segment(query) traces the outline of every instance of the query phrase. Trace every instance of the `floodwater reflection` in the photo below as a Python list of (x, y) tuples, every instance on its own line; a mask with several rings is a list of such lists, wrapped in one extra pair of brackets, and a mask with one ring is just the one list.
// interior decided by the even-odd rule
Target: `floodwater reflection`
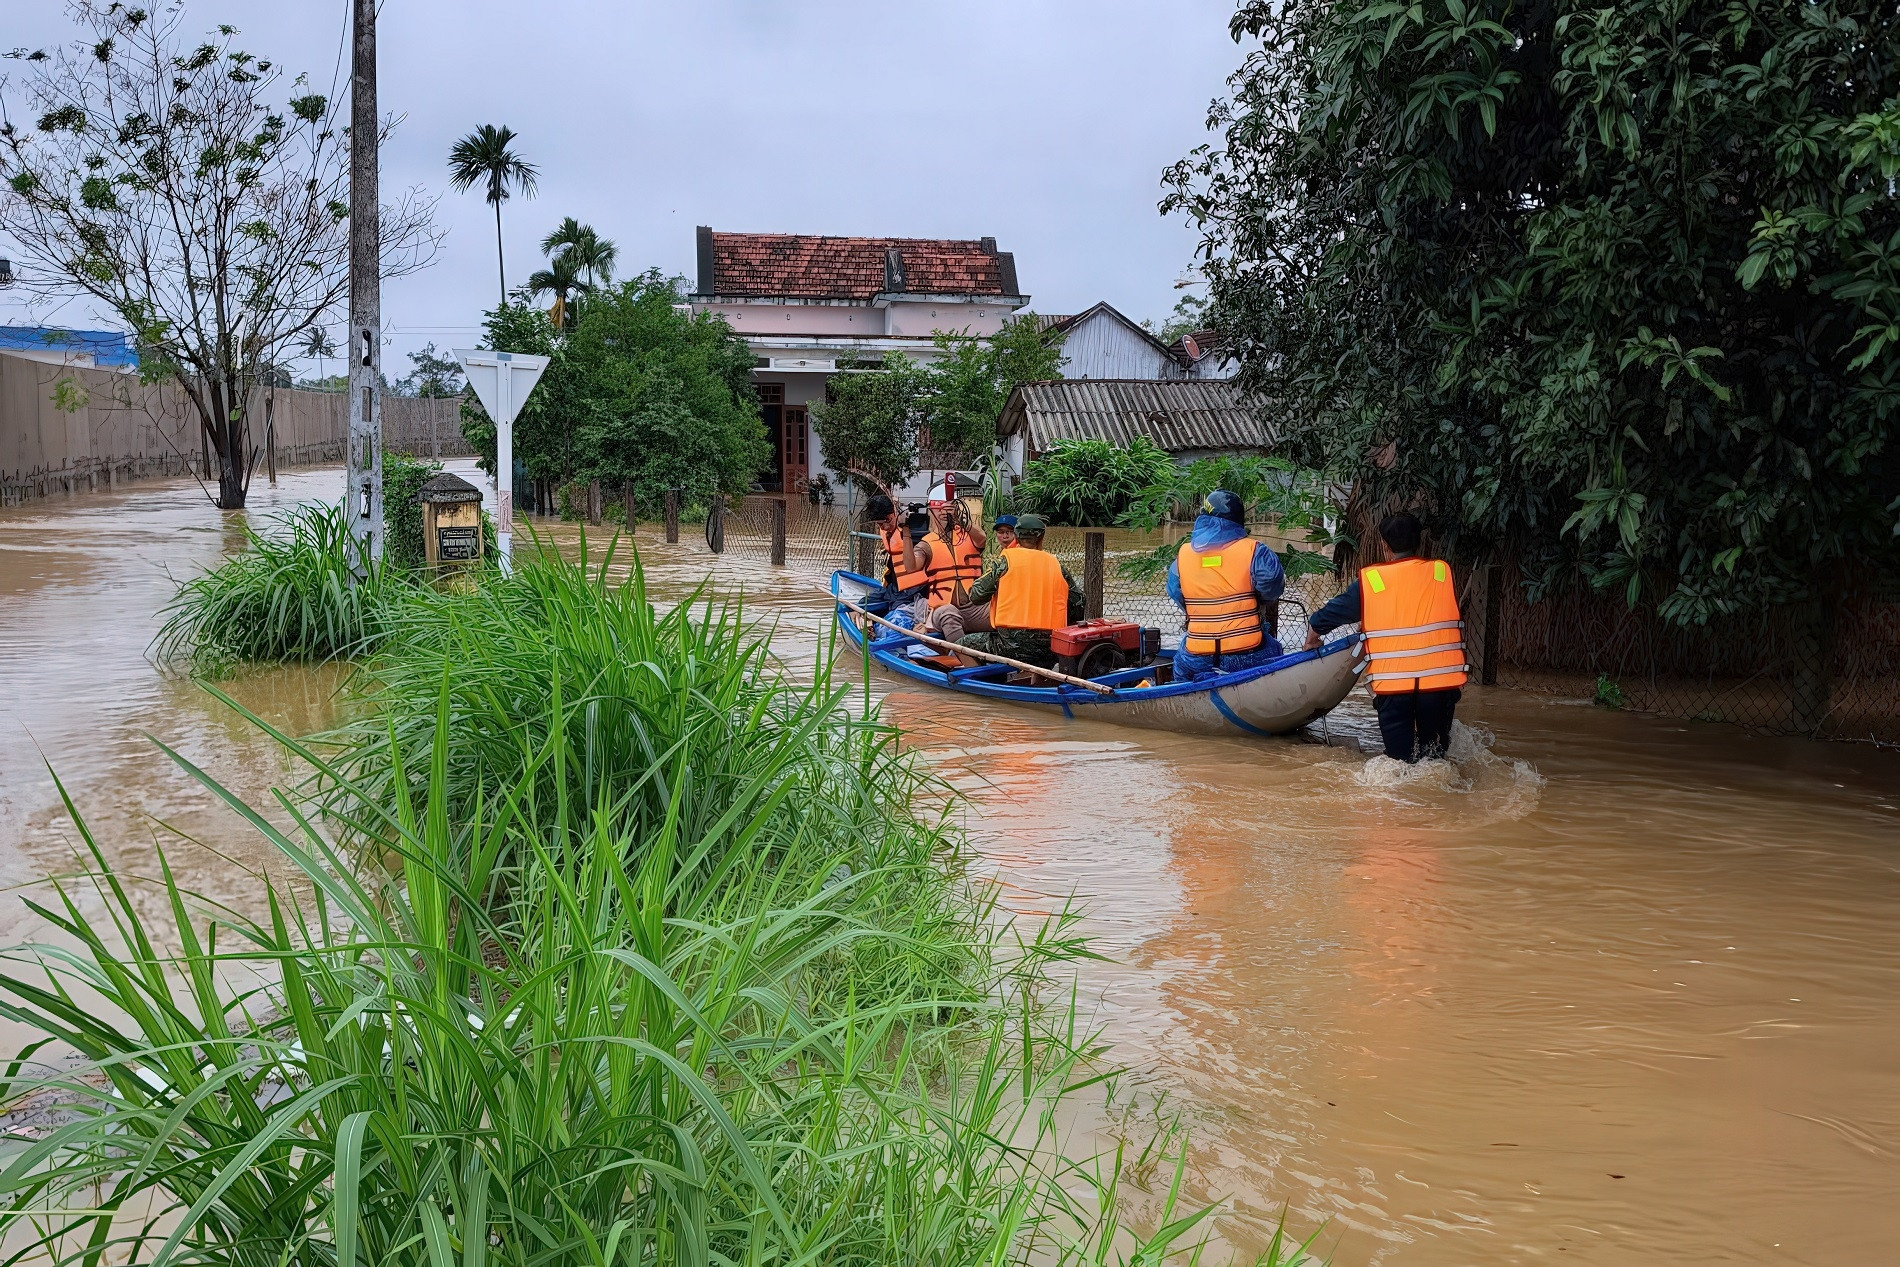
[[(1257, 744), (1072, 723), (874, 680), (887, 712), (965, 800), (961, 812), (1008, 909), (1034, 916), (1079, 898), (1103, 963), (1083, 966), (1083, 996), (1129, 1071), (1119, 1095), (1164, 1104), (1191, 1128), (1194, 1195), (1231, 1200), (1219, 1231), (1235, 1245), (1258, 1246), (1282, 1211), (1301, 1232), (1318, 1225), (1340, 1264), (1890, 1262), (1899, 1222), (1887, 1206), (1900, 1173), (1900, 926), (1900, 755), (1864, 748), (1766, 739), (1493, 691), (1472, 691), (1457, 766), (1398, 772), (1358, 750), (1374, 738), (1368, 709), (1353, 700), (1328, 723), (1325, 742)], [(0, 875), (20, 887), (72, 866), (41, 752), (67, 780), (119, 861), (143, 863), (159, 817), (216, 845), (182, 862), (194, 886), (241, 907), (255, 897), (241, 867), (264, 863), (255, 843), (149, 746), (150, 732), (254, 798), (285, 773), (270, 747), (195, 684), (161, 675), (143, 656), (170, 582), (233, 548), (233, 521), (175, 483), (0, 512)], [(827, 633), (830, 610), (814, 576), (727, 557), (711, 573), (776, 622), (775, 649), (795, 671), (808, 671)], [(257, 673), (228, 686), (247, 706), (294, 731), (328, 724), (342, 670)], [(639, 535), (655, 598), (679, 598), (709, 573), (693, 528), (672, 548)], [(290, 474), (273, 495), (260, 486), (252, 515), (334, 491), (338, 472)], [(25, 913), (12, 901), (0, 909), (7, 941), (25, 934)]]

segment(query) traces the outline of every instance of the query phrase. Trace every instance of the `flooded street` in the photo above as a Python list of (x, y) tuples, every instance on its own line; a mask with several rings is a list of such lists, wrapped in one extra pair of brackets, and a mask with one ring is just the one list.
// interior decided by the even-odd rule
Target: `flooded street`
[[(1083, 969), (1083, 1001), (1130, 1072), (1114, 1088), (1130, 1129), (1175, 1116), (1191, 1131), (1193, 1195), (1233, 1202), (1219, 1231), (1240, 1247), (1261, 1246), (1282, 1212), (1301, 1235), (1324, 1221), (1321, 1243), (1339, 1264), (1600, 1263), (1889, 1263), (1900, 1225), (1888, 1202), (1900, 1176), (1900, 754), (1655, 720), (1495, 690), (1468, 695), (1462, 763), (1405, 775), (1357, 750), (1374, 733), (1361, 696), (1330, 720), (1330, 743), (1249, 743), (1116, 729), (880, 684), (888, 715), (968, 799), (966, 824), (1012, 910), (1035, 914), (1079, 898), (1104, 962)], [(162, 674), (144, 654), (172, 583), (237, 546), (241, 533), (186, 481), (0, 511), (0, 920), (0, 941), (32, 935), (19, 895), (74, 864), (45, 761), (52, 763), (121, 864), (144, 866), (159, 818), (205, 842), (177, 848), (192, 887), (244, 910), (264, 851), (150, 745), (149, 732), (255, 801), (287, 771), (266, 743), (197, 685)], [(790, 664), (807, 663), (831, 616), (813, 576), (726, 558), (714, 576), (747, 590)], [(285, 670), (246, 676), (227, 689), (276, 724), (305, 733), (332, 721), (340, 670)], [(642, 539), (656, 596), (677, 595), (707, 570), (704, 548), (689, 525), (678, 548)], [(321, 469), (253, 488), (253, 518), (337, 490), (340, 473)]]

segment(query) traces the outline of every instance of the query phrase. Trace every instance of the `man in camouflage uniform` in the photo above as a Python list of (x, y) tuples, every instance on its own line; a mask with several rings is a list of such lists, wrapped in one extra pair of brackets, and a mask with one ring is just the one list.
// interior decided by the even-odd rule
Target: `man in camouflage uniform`
[[(973, 649), (1013, 658), (1042, 667), (1054, 667), (1056, 658), (1050, 646), (1050, 631), (1037, 629), (994, 630), (989, 613), (1000, 582), (1008, 570), (1008, 552), (998, 556), (969, 589), (969, 605), (954, 617), (946, 618), (942, 607), (938, 612), (939, 626), (947, 639)], [(1020, 515), (1015, 526), (1018, 549), (1040, 550), (1045, 530), (1044, 521), (1035, 514)], [(1060, 569), (1068, 588), (1067, 617), (1071, 623), (1081, 620), (1085, 611), (1084, 590), (1065, 564)]]

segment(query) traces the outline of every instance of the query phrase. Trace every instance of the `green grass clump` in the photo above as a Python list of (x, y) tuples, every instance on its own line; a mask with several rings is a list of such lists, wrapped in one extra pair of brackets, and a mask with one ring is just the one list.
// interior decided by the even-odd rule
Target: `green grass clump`
[(278, 518), (275, 531), (260, 533), (246, 525), (246, 549), (215, 567), (184, 582), (162, 614), (166, 619), (153, 644), (160, 660), (189, 662), (197, 670), (215, 673), (239, 663), (319, 662), (356, 657), (374, 648), (384, 635), (392, 588), (399, 584), (381, 567), (371, 567), (365, 580), (354, 582), (353, 567), (358, 551), (339, 508), (306, 506)]
[[(858, 917), (847, 882), (812, 881), (758, 844), (759, 831), (694, 835), (676, 810), (638, 841), (600, 803), (555, 814), (556, 849), (523, 809), (535, 775), (496, 785), (464, 817), (451, 813), (453, 721), (442, 696), (418, 800), (327, 827), (280, 793), (284, 830), (174, 754), (182, 767), (242, 816), (302, 875), (298, 889), (265, 885), (271, 918), (262, 925), (192, 902), (157, 856), (175, 953), (160, 950), (127, 881), (112, 872), (70, 801), (67, 807), (96, 864), (97, 901), (37, 908), (67, 944), (16, 948), (0, 978), (0, 1011), (80, 1055), (77, 1065), (27, 1050), (7, 1069), (0, 1099), (57, 1097), (65, 1120), (47, 1134), (9, 1138), (0, 1171), (0, 1219), (11, 1253), (49, 1263), (502, 1265), (935, 1264), (1159, 1262), (1207, 1213), (1176, 1214), (1181, 1165), (1146, 1238), (1123, 1228), (1117, 1209), (1120, 1157), (1091, 1166), (1062, 1160), (1056, 1126), (1060, 1101), (1096, 1080), (1072, 1014), (1044, 1008), (1045, 966), (1067, 950), (1060, 929), (1028, 946), (984, 1000), (956, 999), (961, 1043), (925, 1046), (918, 1037), (941, 1001), (920, 997), (873, 999), (825, 988), (817, 977), (859, 942), (903, 939)], [(507, 853), (522, 859), (505, 921), (490, 915), (479, 861)], [(337, 832), (374, 836), (389, 867), (359, 865)], [(559, 740), (529, 750), (531, 766), (555, 760)]]
[[(491, 576), (473, 592), (419, 595), (393, 611), (385, 649), (365, 664), (366, 720), (319, 740), (345, 778), (324, 791), (333, 808), (355, 816), (367, 808), (387, 813), (422, 794), (441, 706), (449, 711), (444, 787), (451, 817), (461, 822), (497, 787), (521, 785), (516, 812), (532, 826), (537, 847), (560, 854), (595, 847), (595, 814), (615, 839), (643, 851), (672, 830), (701, 844), (673, 855), (676, 912), (697, 917), (694, 900), (717, 900), (740, 853), (770, 859), (782, 884), (840, 883), (856, 919), (906, 934), (901, 939), (858, 943), (837, 967), (838, 988), (874, 996), (980, 991), (984, 973), (963, 948), (985, 913), (953, 898), (961, 855), (944, 829), (918, 819), (918, 807), (945, 800), (898, 745), (893, 729), (845, 709), (846, 689), (822, 662), (809, 682), (792, 682), (771, 656), (766, 631), (747, 623), (737, 604), (687, 600), (662, 613), (649, 599), (637, 557), (624, 580), (613, 580), (611, 556), (590, 569), (549, 553), (524, 553), (512, 577)], [(489, 861), (482, 877), (491, 906), (516, 889), (525, 858), (511, 848)]]

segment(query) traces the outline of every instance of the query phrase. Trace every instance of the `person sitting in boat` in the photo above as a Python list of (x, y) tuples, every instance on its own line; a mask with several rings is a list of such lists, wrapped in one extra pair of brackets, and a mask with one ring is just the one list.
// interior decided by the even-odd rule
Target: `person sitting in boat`
[(1415, 515), (1403, 512), (1386, 517), (1379, 527), (1388, 561), (1360, 569), (1359, 578), (1310, 617), (1305, 649), (1319, 649), (1324, 635), (1346, 624), (1360, 622), (1371, 667), (1367, 679), (1387, 756), (1408, 763), (1442, 757), (1448, 748), (1455, 709), (1469, 672), (1454, 581), (1447, 562), (1419, 558), (1423, 527)]
[(988, 538), (961, 503), (933, 503), (929, 510), (931, 530), (917, 547), (930, 580), (928, 602), (933, 613), (947, 605), (970, 605), (969, 588), (981, 575), (983, 554)]
[[(1042, 667), (1053, 667), (1056, 659), (1050, 644), (1051, 631), (1081, 619), (1086, 608), (1082, 587), (1062, 561), (1041, 548), (1045, 528), (1040, 516), (1024, 514), (1015, 523), (1016, 544), (1006, 548), (970, 589), (968, 607), (946, 604), (932, 615), (945, 638), (974, 649), (1012, 658)], [(966, 664), (980, 663), (972, 657), (964, 657)]]
[(971, 587), (983, 572), (983, 552), (989, 537), (971, 521), (967, 511), (960, 504), (944, 505), (933, 504), (931, 511), (933, 530), (919, 548), (927, 550), (926, 569), (931, 579), (928, 601), (930, 611), (924, 627), (934, 635), (954, 641), (978, 626), (968, 623), (978, 605), (971, 597)]
[(1183, 543), (1168, 570), (1167, 594), (1187, 615), (1187, 631), (1173, 661), (1176, 681), (1190, 681), (1213, 674), (1235, 672), (1263, 664), (1285, 654), (1266, 622), (1284, 590), (1284, 574), (1277, 554), (1268, 544), (1248, 536), (1245, 507), (1237, 494), (1217, 489), (1202, 500), (1189, 540)]
[(920, 628), (928, 614), (928, 597), (930, 578), (925, 566), (925, 558), (918, 549), (920, 534), (913, 534), (889, 496), (878, 494), (867, 502), (866, 516), (882, 539), (886, 555), (885, 591), (892, 604), (890, 619), (898, 625), (909, 628)]

